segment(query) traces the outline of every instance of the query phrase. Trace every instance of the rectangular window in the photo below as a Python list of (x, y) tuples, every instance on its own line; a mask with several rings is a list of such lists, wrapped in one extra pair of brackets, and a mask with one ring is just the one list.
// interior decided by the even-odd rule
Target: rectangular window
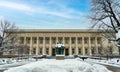
[(81, 54), (81, 48), (78, 49), (78, 54)]
[(72, 48), (72, 55), (75, 54), (75, 50), (76, 49)]
[(56, 38), (52, 38), (52, 44), (56, 44)]
[(81, 44), (82, 38), (79, 37), (78, 40), (78, 44)]
[(28, 37), (26, 38), (27, 44), (30, 44), (30, 37)]
[(43, 44), (43, 37), (40, 37), (39, 40), (40, 40), (40, 44)]
[(36, 48), (33, 48), (33, 54), (36, 54)]
[(24, 44), (24, 37), (20, 37), (20, 44)]
[(67, 36), (65, 39), (65, 44), (68, 44), (69, 42), (69, 38)]
[(33, 43), (36, 44), (37, 42), (37, 38), (35, 36), (33, 39)]
[(46, 54), (49, 55), (49, 48), (46, 48)]
[(47, 36), (45, 39), (46, 44), (49, 44), (49, 38)]
[(88, 44), (88, 38), (86, 36), (84, 39), (84, 43), (87, 44)]
[(95, 53), (95, 48), (93, 46), (91, 49), (92, 54), (94, 55)]
[(62, 37), (58, 37), (58, 40), (61, 44), (62, 42)]
[(42, 48), (40, 48), (40, 53), (42, 56)]
[(72, 40), (72, 44), (75, 44), (75, 38), (73, 37), (70, 39)]
[(85, 54), (88, 54), (88, 50), (89, 49), (85, 48)]
[(100, 44), (101, 42), (101, 37), (98, 37), (97, 39), (97, 43)]

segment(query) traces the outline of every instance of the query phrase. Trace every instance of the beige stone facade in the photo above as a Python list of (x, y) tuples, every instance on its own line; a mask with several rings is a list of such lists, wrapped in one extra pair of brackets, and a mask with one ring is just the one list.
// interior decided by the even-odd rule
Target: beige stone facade
[(108, 49), (109, 53), (109, 54), (113, 55), (117, 55), (118, 53), (117, 47), (116, 47), (114, 42), (110, 42), (100, 34), (102, 33), (96, 30), (90, 29), (24, 29), (26, 30), (22, 30), (16, 31), (17, 35), (19, 39), (18, 40), (18, 45), (26, 45), (30, 47), (30, 51), (29, 54), (32, 55), (46, 55), (55, 56), (55, 47), (56, 43), (61, 41), (65, 46), (64, 54), (67, 56), (68, 55), (85, 55), (89, 56), (104, 55)]

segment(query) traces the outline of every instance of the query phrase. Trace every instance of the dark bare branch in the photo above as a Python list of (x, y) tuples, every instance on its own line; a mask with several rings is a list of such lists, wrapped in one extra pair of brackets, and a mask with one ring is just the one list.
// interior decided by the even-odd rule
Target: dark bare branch
[[(0, 43), (0, 47), (6, 47), (12, 45), (10, 46), (14, 46), (16, 39), (17, 41), (17, 36), (16, 35), (18, 34), (13, 33), (13, 29), (14, 31), (16, 29), (17, 31), (17, 27), (12, 23), (6, 20), (1, 20), (0, 23), (0, 34), (1, 38), (2, 38)], [(7, 30), (11, 30), (11, 32), (7, 32)]]

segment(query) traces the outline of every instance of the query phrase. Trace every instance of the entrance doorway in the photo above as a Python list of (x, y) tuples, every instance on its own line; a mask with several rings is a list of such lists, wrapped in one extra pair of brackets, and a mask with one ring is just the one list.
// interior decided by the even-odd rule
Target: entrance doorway
[(56, 52), (55, 54), (55, 48), (52, 48), (52, 56), (55, 56)]
[(65, 56), (68, 56), (69, 54), (69, 49), (67, 47), (65, 50)]

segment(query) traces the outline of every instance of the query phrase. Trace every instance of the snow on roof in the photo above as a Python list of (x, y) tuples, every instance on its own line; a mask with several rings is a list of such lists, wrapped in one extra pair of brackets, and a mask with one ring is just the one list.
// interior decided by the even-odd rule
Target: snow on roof
[[(100, 29), (17, 29), (19, 30), (14, 30), (14, 32), (101, 32)], [(11, 32), (11, 30), (7, 30), (7, 32)], [(13, 31), (13, 30), (12, 29), (12, 31)]]

